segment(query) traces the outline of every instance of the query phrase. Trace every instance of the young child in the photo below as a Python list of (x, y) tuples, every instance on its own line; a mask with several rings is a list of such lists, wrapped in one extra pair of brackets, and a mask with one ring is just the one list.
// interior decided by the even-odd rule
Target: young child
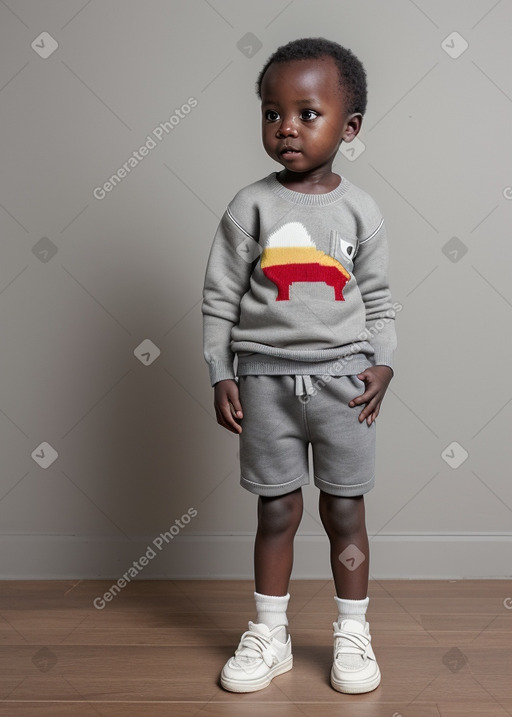
[(218, 424), (239, 435), (241, 485), (258, 496), (258, 525), (254, 549), (256, 622), (249, 621), (238, 647), (221, 672), (221, 685), (228, 691), (248, 692), (266, 688), (274, 677), (292, 669), (291, 639), (286, 628), (294, 537), (302, 517), (302, 486), (309, 483), (308, 444), (312, 444), (314, 483), (319, 489), (319, 513), (328, 537), (338, 613), (334, 628), (334, 657), (330, 685), (339, 692), (362, 693), (376, 689), (381, 679), (367, 623), (369, 550), (365, 521), (364, 496), (374, 485), (376, 418), (393, 373), (392, 358), (396, 343), (394, 321), (396, 305), (392, 304), (387, 278), (388, 248), (382, 216), (371, 196), (331, 170), (341, 142), (351, 142), (358, 134), (366, 107), (366, 77), (364, 67), (351, 51), (323, 38), (305, 38), (280, 46), (262, 69), (257, 80), (257, 95), (261, 99), (263, 144), (267, 154), (284, 168), (240, 190), (229, 204), (219, 224), (208, 258), (202, 302), (204, 355), (208, 364)]

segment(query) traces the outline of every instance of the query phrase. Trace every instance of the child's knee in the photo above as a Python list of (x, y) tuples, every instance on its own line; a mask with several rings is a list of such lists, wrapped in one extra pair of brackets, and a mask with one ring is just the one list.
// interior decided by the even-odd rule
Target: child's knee
[(296, 532), (302, 516), (303, 507), (301, 490), (300, 489), (288, 494), (271, 498), (261, 497), (259, 502), (258, 517), (258, 530), (265, 535), (277, 535), (289, 532)]
[(365, 528), (364, 501), (363, 496), (351, 497), (343, 497), (322, 493), (320, 504), (320, 515), (325, 528), (327, 532), (339, 536), (344, 535), (349, 536), (354, 534)]

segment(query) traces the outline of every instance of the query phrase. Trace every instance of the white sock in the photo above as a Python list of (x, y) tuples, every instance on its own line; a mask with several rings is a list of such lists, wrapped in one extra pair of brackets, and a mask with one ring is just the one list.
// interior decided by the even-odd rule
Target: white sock
[(334, 599), (338, 608), (338, 621), (348, 618), (358, 620), (364, 627), (366, 620), (366, 611), (369, 603), (369, 599), (368, 595), (365, 599), (355, 600), (343, 599), (335, 596)]
[(271, 629), (277, 626), (287, 626), (288, 622), (286, 613), (290, 594), (288, 593), (284, 596), (270, 596), (261, 594), (254, 592), (257, 614), (257, 623), (262, 623), (266, 625)]

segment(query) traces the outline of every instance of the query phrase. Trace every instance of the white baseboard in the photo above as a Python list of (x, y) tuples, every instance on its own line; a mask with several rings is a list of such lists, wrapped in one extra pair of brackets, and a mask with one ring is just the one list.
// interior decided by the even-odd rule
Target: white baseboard
[[(17, 535), (0, 535), (0, 579), (117, 579), (131, 569), (130, 579), (253, 579), (253, 535), (243, 534), (180, 534), (159, 546), (154, 537), (126, 539), (79, 536)], [(512, 534), (488, 534), (438, 535), (424, 534), (370, 535), (370, 579), (506, 579), (512, 577)], [(295, 540), (293, 579), (327, 579), (331, 577), (328, 542), (325, 535), (301, 534)]]

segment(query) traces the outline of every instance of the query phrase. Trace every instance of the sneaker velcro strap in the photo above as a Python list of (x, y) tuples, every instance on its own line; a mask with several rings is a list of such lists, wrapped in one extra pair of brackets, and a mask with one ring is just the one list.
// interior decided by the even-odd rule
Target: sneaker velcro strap
[(236, 651), (235, 655), (238, 657), (251, 657), (255, 659), (262, 658), (266, 665), (270, 667), (273, 662), (273, 654), (270, 645), (270, 640), (264, 636), (251, 631), (247, 631), (242, 636), (239, 646)]
[(365, 656), (372, 656), (368, 649), (371, 640), (366, 636), (359, 633), (355, 633), (344, 631), (338, 631), (334, 633), (334, 638), (340, 638), (353, 644), (344, 644), (337, 650), (336, 657), (342, 652), (346, 654), (361, 654)]

